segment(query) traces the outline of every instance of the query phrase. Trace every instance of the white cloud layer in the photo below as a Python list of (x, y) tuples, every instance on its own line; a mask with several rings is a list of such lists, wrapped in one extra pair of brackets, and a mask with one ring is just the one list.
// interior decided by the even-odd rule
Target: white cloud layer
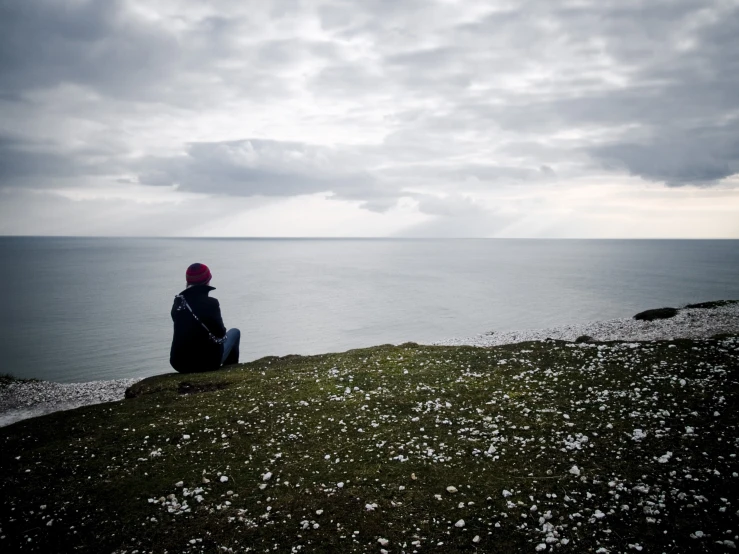
[(0, 233), (41, 234), (320, 236), (739, 237), (739, 4), (736, 0), (635, 2), (630, 0), (493, 2), (465, 0), (349, 2), (340, 0), (194, 3), (175, 0), (39, 0), (20, 2), (0, 0)]

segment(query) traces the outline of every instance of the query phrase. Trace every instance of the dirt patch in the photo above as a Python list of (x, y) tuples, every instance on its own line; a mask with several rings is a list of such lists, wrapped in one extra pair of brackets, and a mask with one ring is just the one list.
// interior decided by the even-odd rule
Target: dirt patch
[(225, 389), (229, 384), (224, 382), (216, 383), (201, 383), (181, 382), (178, 386), (177, 392), (182, 395), (194, 394), (206, 392), (210, 392)]

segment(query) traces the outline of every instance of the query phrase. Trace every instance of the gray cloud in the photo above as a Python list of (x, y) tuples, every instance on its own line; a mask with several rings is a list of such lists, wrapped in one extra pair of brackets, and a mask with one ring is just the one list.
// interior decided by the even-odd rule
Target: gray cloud
[(42, 0), (31, 2), (15, 2), (7, 0), (0, 7), (0, 70), (3, 76), (0, 82), (0, 90), (6, 95), (20, 94), (29, 89), (49, 87), (66, 82), (71, 82), (90, 85), (112, 95), (131, 90), (141, 90), (163, 82), (172, 75), (165, 69), (177, 67), (177, 44), (172, 38), (157, 31), (156, 27), (128, 18), (122, 1), (114, 0), (77, 2)]
[(228, 194), (236, 196), (290, 196), (320, 192), (332, 192), (341, 198), (362, 199), (375, 196), (377, 187), (371, 176), (351, 166), (340, 150), (295, 142), (286, 142), (258, 139), (213, 143), (195, 143), (188, 145), (184, 156), (145, 159), (142, 164), (143, 170), (139, 175), (139, 183), (158, 186), (175, 186), (184, 191)]
[(70, 175), (74, 173), (74, 163), (66, 157), (56, 153), (30, 150), (34, 147), (23, 141), (15, 140), (13, 138), (0, 136), (0, 182), (7, 184), (15, 184), (24, 178), (37, 176)]
[(398, 236), (409, 237), (442, 237), (457, 238), (493, 236), (515, 220), (517, 216), (510, 214), (504, 214), (497, 210), (489, 210), (480, 205), (470, 198), (457, 195), (451, 195), (445, 198), (428, 195), (415, 195), (420, 212), (432, 216), (429, 220), (412, 226), (398, 233)]
[[(310, 57), (335, 57), (334, 45), (298, 39), (270, 38), (245, 46), (243, 38), (255, 32), (259, 37), (260, 26), (265, 17), (279, 18), (293, 3), (288, 1), (270, 2), (271, 13), (264, 14), (265, 6), (244, 6), (247, 15), (238, 13), (233, 17), (214, 15), (187, 18), (187, 5), (162, 14), (160, 19), (144, 17), (125, 0), (95, 0), (73, 1), (38, 0), (33, 2), (17, 2), (3, 0), (0, 6), (0, 94), (9, 98), (17, 98), (28, 90), (48, 88), (67, 83), (86, 86), (108, 97), (156, 103), (163, 102), (190, 109), (202, 108), (203, 102), (214, 101), (213, 93), (225, 97), (236, 93), (262, 99), (290, 96), (286, 81), (279, 73), (293, 68), (295, 63)], [(222, 11), (228, 13), (228, 3)]]
[(47, 179), (96, 175), (100, 175), (113, 171), (120, 170), (120, 164), (115, 159), (115, 153), (100, 147), (89, 145), (60, 151), (53, 142), (33, 142), (10, 135), (0, 135), (0, 182), (6, 186), (27, 185), (43, 188)]
[[(597, 172), (627, 173), (670, 185), (712, 185), (739, 172), (739, 10), (736, 2), (679, 0), (632, 3), (615, 0), (570, 3), (530, 0), (497, 10), (486, 2), (444, 3), (384, 0), (380, 2), (288, 1), (241, 5), (219, 1), (207, 6), (178, 5), (149, 7), (152, 18), (133, 8), (133, 0), (0, 2), (0, 176), (3, 186), (53, 187), (59, 178), (93, 177), (223, 195), (284, 197), (320, 192), (355, 201), (370, 211), (387, 212), (401, 197), (433, 192), (419, 201), (419, 210), (442, 218), (465, 217), (455, 199), (503, 185), (563, 181)], [(184, 128), (204, 114), (219, 122), (193, 139), (167, 134), (163, 124)], [(166, 154), (148, 152), (137, 141), (155, 145), (159, 136)], [(273, 123), (258, 118), (263, 114), (272, 115)], [(62, 103), (57, 91), (69, 90)]]
[(547, 165), (543, 165), (539, 168), (542, 174), (548, 177), (556, 177), (556, 173), (555, 172), (550, 166)]
[(701, 129), (693, 129), (655, 138), (642, 144), (630, 143), (618, 143), (597, 149), (593, 152), (605, 162), (617, 167), (623, 167), (631, 173), (655, 181), (661, 181), (671, 186), (694, 185), (708, 185), (739, 172), (739, 125), (735, 125), (731, 128)]

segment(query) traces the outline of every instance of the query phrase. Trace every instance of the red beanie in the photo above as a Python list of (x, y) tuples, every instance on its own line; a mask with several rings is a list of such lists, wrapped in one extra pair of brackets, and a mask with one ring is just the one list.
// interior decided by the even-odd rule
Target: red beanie
[(188, 285), (199, 285), (208, 283), (212, 277), (210, 270), (205, 264), (198, 263), (194, 263), (187, 268), (186, 275), (186, 281)]

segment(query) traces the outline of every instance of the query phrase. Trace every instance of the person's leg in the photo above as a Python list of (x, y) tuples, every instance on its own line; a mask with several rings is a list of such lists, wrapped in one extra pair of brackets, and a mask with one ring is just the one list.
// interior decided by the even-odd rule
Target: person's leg
[(221, 365), (229, 365), (238, 363), (239, 355), (240, 333), (239, 329), (233, 328), (227, 331), (226, 336), (226, 340), (223, 346), (223, 351)]

